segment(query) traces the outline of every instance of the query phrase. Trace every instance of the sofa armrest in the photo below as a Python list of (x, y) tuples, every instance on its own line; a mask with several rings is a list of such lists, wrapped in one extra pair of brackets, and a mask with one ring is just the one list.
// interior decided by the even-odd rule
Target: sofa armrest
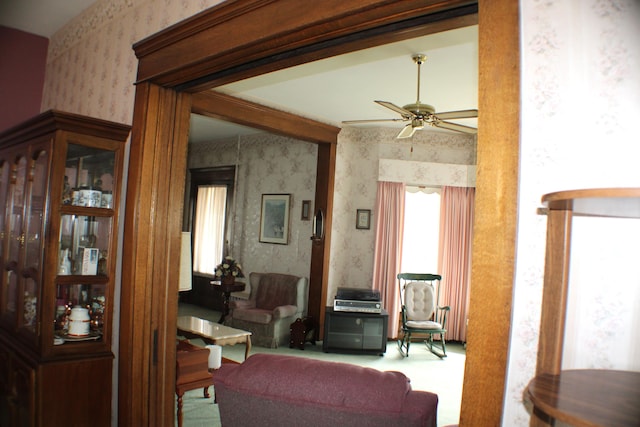
[(273, 318), (276, 319), (284, 318), (289, 317), (295, 315), (298, 309), (297, 306), (293, 305), (284, 305), (282, 306), (276, 307), (273, 311)]

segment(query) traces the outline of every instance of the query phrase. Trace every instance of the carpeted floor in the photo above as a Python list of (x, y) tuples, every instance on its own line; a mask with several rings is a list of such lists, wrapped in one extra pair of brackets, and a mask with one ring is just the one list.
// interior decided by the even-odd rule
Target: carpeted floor
[[(445, 426), (458, 423), (464, 371), (465, 353), (462, 344), (452, 343), (447, 345), (447, 358), (441, 360), (427, 350), (423, 344), (419, 343), (412, 344), (409, 357), (405, 358), (400, 355), (395, 342), (389, 342), (384, 356), (378, 356), (326, 353), (322, 352), (322, 343), (306, 344), (305, 350), (285, 348), (271, 349), (255, 346), (251, 349), (251, 354), (262, 353), (283, 354), (349, 363), (373, 368), (383, 371), (400, 371), (410, 378), (413, 389), (431, 391), (439, 395), (438, 416), (438, 426)], [(217, 407), (212, 398), (207, 399), (203, 398), (202, 389), (186, 392), (183, 401), (183, 427), (212, 427), (221, 425)], [(219, 319), (219, 312), (207, 310), (200, 307), (186, 304), (179, 304), (179, 315), (192, 315), (215, 321)], [(244, 345), (222, 347), (223, 357), (239, 361), (244, 360)], [(204, 346), (202, 340), (194, 339), (191, 343)]]

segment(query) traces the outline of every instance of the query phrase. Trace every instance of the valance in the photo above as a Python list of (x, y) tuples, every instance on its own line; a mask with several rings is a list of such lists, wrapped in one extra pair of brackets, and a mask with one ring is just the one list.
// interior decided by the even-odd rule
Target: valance
[(468, 165), (424, 162), (388, 159), (380, 159), (379, 164), (378, 181), (401, 182), (410, 185), (446, 186), (463, 187), (475, 187), (477, 165)]

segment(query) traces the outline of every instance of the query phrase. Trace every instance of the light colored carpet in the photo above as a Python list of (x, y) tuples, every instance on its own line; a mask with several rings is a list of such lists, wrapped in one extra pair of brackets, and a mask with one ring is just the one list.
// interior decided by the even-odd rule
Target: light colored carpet
[[(253, 346), (250, 354), (261, 353), (282, 354), (349, 363), (385, 371), (401, 371), (411, 380), (411, 385), (414, 390), (423, 390), (435, 393), (439, 395), (438, 416), (438, 426), (458, 424), (464, 371), (465, 351), (461, 344), (454, 343), (447, 345), (447, 357), (441, 360), (427, 350), (424, 344), (417, 342), (412, 344), (409, 357), (405, 358), (400, 355), (395, 342), (389, 342), (385, 356), (326, 353), (322, 352), (322, 342), (314, 344), (307, 343), (304, 350), (282, 347), (275, 349)], [(217, 406), (213, 401), (213, 393), (210, 399), (203, 399), (202, 389), (186, 392), (183, 401), (183, 427), (212, 427), (221, 425)], [(219, 312), (211, 311), (193, 305), (179, 304), (179, 315), (192, 315), (215, 321), (219, 319)], [(244, 360), (244, 345), (222, 347), (223, 357), (239, 361)], [(191, 343), (204, 346), (204, 342), (195, 338)]]

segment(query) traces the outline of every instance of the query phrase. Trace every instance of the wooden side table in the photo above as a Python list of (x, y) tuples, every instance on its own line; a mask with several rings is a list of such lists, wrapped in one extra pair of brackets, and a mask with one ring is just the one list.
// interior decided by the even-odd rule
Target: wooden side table
[(229, 313), (229, 308), (230, 294), (233, 292), (240, 292), (244, 291), (246, 285), (242, 282), (235, 282), (231, 284), (226, 284), (216, 280), (217, 281), (211, 281), (211, 285), (218, 286), (223, 295), (223, 311), (218, 323), (223, 323), (226, 317)]
[(315, 346), (315, 336), (317, 329), (317, 323), (313, 317), (308, 316), (304, 318), (299, 318), (290, 325), (290, 343), (289, 347), (292, 348), (296, 347), (303, 351), (306, 342), (310, 342)]
[(542, 201), (547, 209), (547, 236), (542, 305), (536, 374), (527, 387), (525, 396), (535, 405), (530, 422), (531, 427), (554, 426), (556, 419), (579, 427), (609, 426), (637, 426), (640, 415), (637, 404), (640, 400), (640, 373), (631, 371), (616, 371), (585, 369), (581, 370), (563, 370), (562, 366), (568, 302), (572, 235), (572, 221), (574, 216), (640, 219), (640, 188), (598, 188), (556, 192), (544, 195)]
[(202, 387), (204, 398), (210, 398), (208, 390), (209, 386), (213, 385), (213, 375), (209, 372), (208, 367), (209, 349), (191, 345), (188, 340), (180, 340), (177, 345), (176, 354), (176, 384), (177, 406), (177, 413), (178, 427), (182, 427), (182, 413), (183, 395), (187, 391)]
[(640, 418), (640, 372), (609, 370), (563, 370), (558, 375), (546, 374), (541, 374), (532, 379), (527, 388), (527, 394), (535, 408), (555, 419), (577, 426), (596, 426), (619, 427), (638, 425)]

